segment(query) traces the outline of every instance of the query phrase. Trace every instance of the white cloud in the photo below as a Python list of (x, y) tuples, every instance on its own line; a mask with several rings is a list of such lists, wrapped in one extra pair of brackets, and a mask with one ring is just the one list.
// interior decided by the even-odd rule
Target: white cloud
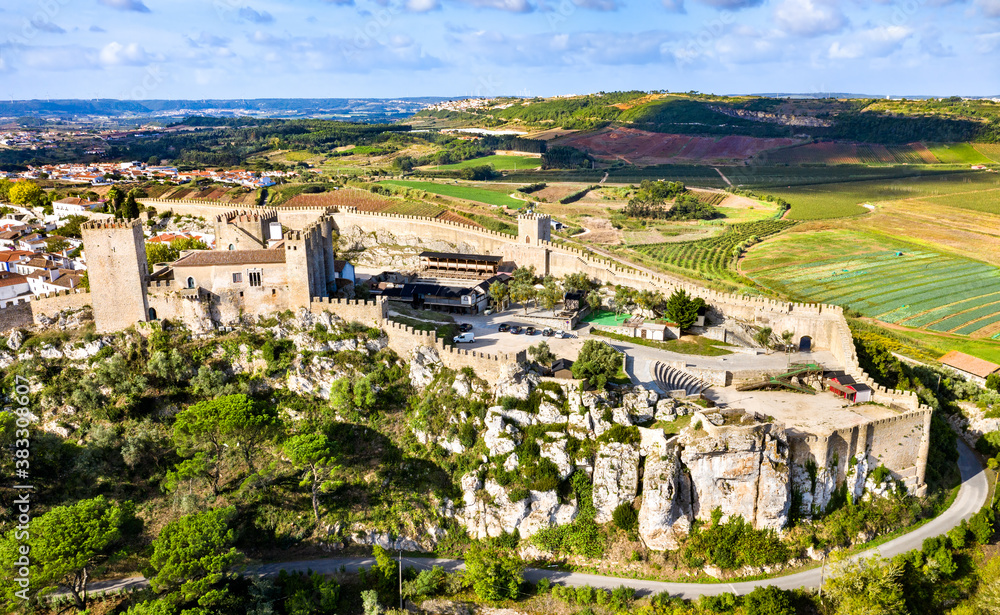
[(99, 3), (105, 6), (119, 10), (147, 13), (151, 12), (149, 8), (140, 0), (98, 0)]
[(253, 23), (270, 23), (274, 21), (274, 17), (266, 11), (258, 11), (248, 6), (238, 9), (237, 15), (241, 19)]
[(978, 0), (975, 2), (985, 16), (995, 18), (1000, 16), (1000, 0)]
[(480, 30), (476, 31), (452, 31), (447, 38), (453, 47), (488, 61), (503, 65), (534, 66), (561, 65), (644, 65), (660, 63), (668, 59), (671, 53), (664, 45), (674, 40), (674, 36), (668, 32), (656, 31), (618, 33), (610, 32), (582, 32), (551, 34), (506, 34), (498, 31)]
[(902, 45), (913, 33), (912, 29), (901, 26), (878, 26), (852, 34), (844, 42), (836, 41), (831, 44), (828, 54), (831, 59), (855, 59), (863, 57), (874, 58), (884, 57), (899, 49)]
[(491, 8), (510, 12), (525, 13), (533, 11), (535, 7), (526, 0), (458, 0), (461, 2), (479, 8)]
[(784, 0), (775, 8), (774, 15), (775, 21), (782, 30), (789, 33), (802, 36), (815, 36), (839, 32), (847, 25), (848, 20), (836, 3), (829, 0)]
[(574, 4), (582, 8), (600, 11), (616, 11), (624, 4), (619, 0), (573, 0)]
[(665, 9), (671, 12), (681, 13), (685, 12), (684, 0), (662, 0), (662, 3)]
[(146, 51), (136, 43), (130, 43), (127, 45), (123, 45), (117, 42), (112, 42), (101, 49), (98, 57), (101, 64), (105, 66), (122, 66), (126, 65), (137, 66), (147, 65), (152, 59)]
[(407, 0), (405, 4), (406, 10), (417, 13), (422, 13), (441, 9), (441, 6), (439, 0)]

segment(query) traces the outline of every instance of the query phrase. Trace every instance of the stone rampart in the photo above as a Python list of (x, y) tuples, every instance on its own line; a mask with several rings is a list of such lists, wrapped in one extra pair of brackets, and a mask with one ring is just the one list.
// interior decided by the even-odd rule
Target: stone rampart
[(6, 300), (0, 311), (0, 331), (4, 332), (16, 328), (33, 326), (38, 315), (52, 317), (62, 311), (72, 309), (78, 309), (91, 305), (91, 296), (88, 290), (79, 288), (56, 293), (47, 293), (36, 296), (29, 296)]

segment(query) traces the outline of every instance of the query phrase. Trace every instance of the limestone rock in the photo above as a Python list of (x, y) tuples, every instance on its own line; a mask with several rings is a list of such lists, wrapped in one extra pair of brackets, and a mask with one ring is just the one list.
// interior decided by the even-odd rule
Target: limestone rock
[(565, 505), (560, 504), (556, 490), (543, 492), (531, 491), (529, 499), (530, 503), (528, 514), (518, 523), (518, 530), (521, 537), (529, 537), (541, 530), (557, 525), (569, 524), (575, 518), (577, 511), (576, 503)]
[(519, 466), (519, 457), (515, 451), (508, 456), (503, 465), (504, 470), (511, 472), (515, 471)]
[(426, 346), (422, 346), (415, 349), (411, 360), (409, 373), (411, 382), (416, 388), (423, 388), (429, 385), (433, 381), (436, 370), (441, 364), (440, 356), (435, 348)]
[(53, 345), (47, 344), (42, 346), (39, 350), (39, 356), (45, 359), (53, 360), (63, 358), (63, 353)]
[(539, 408), (539, 411), (536, 417), (537, 422), (541, 424), (562, 424), (568, 422), (568, 417), (562, 414), (561, 409), (548, 401), (542, 401)]
[(523, 367), (515, 363), (509, 363), (500, 367), (500, 372), (494, 387), (494, 396), (498, 399), (506, 397), (510, 397), (520, 400), (527, 400), (535, 386), (541, 381), (536, 373), (526, 371)]
[(785, 524), (790, 500), (788, 461), (788, 446), (784, 439), (770, 435), (770, 424), (758, 426), (726, 429), (717, 437), (688, 437), (680, 456), (682, 462), (689, 471), (692, 483), (692, 512), (699, 519), (707, 520), (717, 506), (724, 512), (724, 519), (738, 514), (757, 527), (780, 528)]
[(654, 391), (640, 386), (634, 388), (623, 396), (622, 405), (625, 411), (632, 416), (633, 423), (643, 423), (653, 420), (656, 413), (656, 406), (660, 396)]
[(601, 444), (597, 453), (594, 470), (593, 483), (593, 501), (597, 512), (596, 520), (599, 524), (611, 521), (613, 510), (623, 503), (632, 502), (637, 495), (638, 483), (639, 452), (637, 446), (613, 442)]
[(676, 400), (668, 397), (660, 400), (657, 402), (654, 416), (656, 420), (666, 420), (671, 421), (676, 418), (676, 408), (677, 404)]
[(690, 530), (691, 521), (690, 500), (690, 486), (681, 465), (676, 445), (666, 450), (658, 450), (647, 456), (644, 469), (642, 505), (639, 512), (639, 534), (643, 541), (649, 548), (657, 550), (677, 549), (679, 537), (686, 535)]
[(573, 412), (568, 416), (568, 429), (571, 434), (581, 439), (585, 439), (591, 436), (594, 432), (594, 423), (590, 413), (586, 412), (582, 414)]
[(514, 440), (519, 434), (518, 430), (506, 422), (502, 414), (503, 409), (499, 407), (493, 407), (488, 410), (485, 420), (486, 430), (483, 435), (484, 441), (488, 448), (490, 457), (506, 455), (514, 451), (518, 442)]
[(551, 442), (543, 442), (540, 447), (540, 456), (548, 459), (554, 463), (559, 470), (560, 478), (565, 479), (571, 475), (574, 469), (573, 465), (566, 449), (567, 443), (565, 434), (561, 433), (552, 432), (545, 435), (555, 440)]
[(7, 340), (7, 347), (13, 351), (17, 351), (22, 345), (24, 341), (24, 335), (22, 331), (18, 329), (13, 329), (10, 333)]
[(96, 355), (106, 344), (102, 339), (98, 339), (91, 342), (69, 348), (63, 348), (63, 354), (67, 359), (76, 360), (84, 360)]
[(471, 387), (468, 378), (465, 374), (460, 372), (456, 377), (452, 384), (452, 388), (457, 396), (462, 397), (468, 397), (471, 393)]
[(872, 461), (868, 454), (861, 454), (855, 459), (856, 463), (848, 468), (846, 475), (847, 485), (848, 491), (852, 498), (853, 503), (860, 501), (865, 491), (866, 481), (868, 477)]

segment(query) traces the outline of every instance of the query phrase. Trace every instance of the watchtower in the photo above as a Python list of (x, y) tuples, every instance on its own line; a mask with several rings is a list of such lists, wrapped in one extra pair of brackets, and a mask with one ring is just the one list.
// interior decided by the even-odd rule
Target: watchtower
[(214, 224), (217, 250), (239, 250), (266, 249), (270, 239), (279, 239), (280, 235), (276, 237), (272, 236), (271, 225), (278, 222), (277, 211), (268, 209), (260, 211), (245, 211), (235, 210), (216, 216)]
[(551, 241), (551, 218), (549, 215), (532, 213), (533, 214), (522, 214), (518, 216), (518, 239), (520, 243), (530, 245), (538, 245), (542, 242), (546, 242)]
[(95, 323), (98, 332), (111, 332), (123, 330), (139, 322), (149, 321), (149, 310), (147, 294), (148, 270), (144, 239), (141, 222), (134, 219), (125, 221), (101, 221), (84, 223), (81, 227), (85, 250)]
[(291, 231), (284, 236), (285, 258), (290, 299), (290, 304), (297, 307), (309, 307), (313, 298), (324, 298), (329, 296), (336, 277), (332, 239), (335, 231), (332, 217), (325, 215), (302, 231)]

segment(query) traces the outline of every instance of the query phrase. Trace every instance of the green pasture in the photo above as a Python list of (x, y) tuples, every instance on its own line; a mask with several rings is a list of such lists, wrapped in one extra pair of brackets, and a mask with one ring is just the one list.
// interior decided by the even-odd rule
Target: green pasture
[(459, 184), (449, 184), (421, 181), (399, 180), (387, 180), (378, 183), (382, 185), (391, 185), (416, 189), (439, 195), (456, 198), (515, 209), (525, 206), (525, 202), (508, 196), (509, 192), (480, 188)]
[(810, 233), (792, 233), (767, 242), (751, 251), (742, 262), (742, 271), (759, 283), (801, 301), (836, 304), (852, 308), (867, 316), (887, 322), (936, 331), (968, 335), (1000, 322), (1000, 269), (987, 264), (849, 230), (829, 230)]
[(941, 163), (950, 164), (990, 164), (992, 161), (979, 152), (970, 143), (959, 143), (939, 144), (927, 144), (928, 148)]
[(536, 169), (540, 167), (542, 163), (541, 158), (525, 156), (508, 155), (494, 155), (484, 157), (471, 159), (448, 165), (442, 165), (430, 167), (434, 170), (458, 170), (472, 167), (488, 165), (492, 167), (496, 170), (515, 170)]

